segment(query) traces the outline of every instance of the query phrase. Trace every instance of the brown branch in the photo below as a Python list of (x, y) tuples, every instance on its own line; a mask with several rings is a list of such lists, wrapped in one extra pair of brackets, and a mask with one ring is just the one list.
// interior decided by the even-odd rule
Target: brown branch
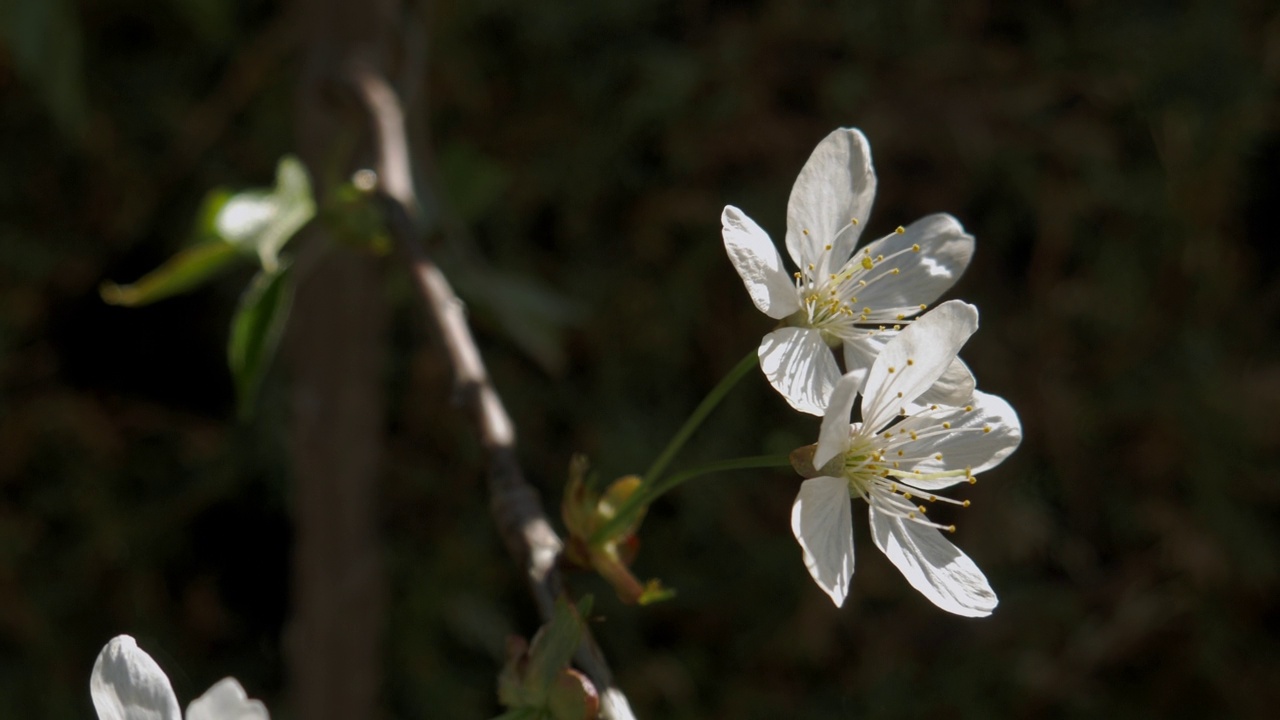
[[(515, 427), (490, 379), (466, 320), (463, 306), (443, 274), (422, 247), (418, 200), (413, 183), (401, 104), (390, 84), (370, 67), (352, 67), (349, 78), (373, 120), (378, 187), (387, 204), (389, 228), (400, 251), (405, 255), (430, 320), (441, 338), (453, 369), (457, 399), (469, 412), (488, 460), (488, 487), (491, 513), (508, 551), (525, 570), (535, 600), (545, 621), (551, 618), (556, 598), (565, 592), (556, 561), (564, 545), (547, 518), (537, 491), (526, 481), (517, 459)], [(601, 696), (601, 716), (607, 720), (635, 720), (625, 695), (614, 684), (612, 672), (588, 629), (574, 658), (594, 683)]]

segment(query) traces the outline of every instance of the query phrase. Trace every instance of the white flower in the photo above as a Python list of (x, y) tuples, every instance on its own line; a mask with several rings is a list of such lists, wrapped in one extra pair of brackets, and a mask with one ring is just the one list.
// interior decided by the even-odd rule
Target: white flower
[(863, 422), (850, 424), (849, 420), (859, 381), (852, 373), (839, 379), (822, 422), (818, 444), (792, 454), (798, 470), (809, 479), (803, 482), (792, 510), (792, 527), (812, 577), (837, 605), (842, 605), (854, 570), (851, 497), (866, 500), (873, 540), (916, 589), (942, 609), (963, 616), (988, 616), (997, 604), (996, 596), (976, 564), (941, 534), (956, 527), (929, 521), (924, 503), (943, 502), (967, 507), (969, 502), (941, 496), (936, 492), (964, 481), (975, 482), (975, 474), (998, 465), (1021, 441), (1021, 426), (1013, 409), (1002, 398), (975, 391), (965, 405), (918, 404), (919, 397), (948, 367), (964, 342), (978, 327), (975, 307), (951, 300), (930, 311), (889, 341), (870, 369), (861, 408)]
[[(759, 349), (760, 365), (771, 384), (799, 411), (822, 416), (840, 372), (830, 349), (842, 345), (846, 369), (862, 382), (880, 349), (902, 326), (950, 288), (966, 268), (973, 253), (974, 240), (951, 215), (931, 214), (854, 252), (874, 198), (876, 182), (867, 139), (855, 128), (836, 130), (819, 143), (798, 176), (788, 202), (786, 247), (799, 272), (788, 273), (770, 237), (740, 209), (728, 205), (722, 213), (723, 239), (728, 254), (756, 306), (769, 317), (785, 321), (783, 326), (764, 337)], [(959, 361), (941, 378), (939, 399), (962, 399), (973, 389), (972, 377)]]
[[(100, 720), (183, 720), (177, 701), (167, 676), (150, 656), (138, 647), (134, 639), (127, 635), (120, 635), (108, 642), (96, 659), (90, 682), (92, 700)], [(234, 678), (224, 678), (188, 706), (185, 720), (269, 720), (269, 713), (261, 702), (248, 699), (244, 690)]]

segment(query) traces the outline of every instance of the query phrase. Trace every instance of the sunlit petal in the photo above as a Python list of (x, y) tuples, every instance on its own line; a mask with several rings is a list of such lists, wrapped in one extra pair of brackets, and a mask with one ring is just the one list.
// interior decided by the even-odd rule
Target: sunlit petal
[(781, 257), (767, 234), (749, 216), (732, 206), (726, 206), (722, 214), (722, 232), (724, 244), (730, 260), (741, 277), (752, 300), (757, 308), (772, 318), (781, 319), (797, 311), (800, 306), (794, 281), (783, 265)]
[(802, 547), (805, 566), (821, 589), (828, 594), (837, 606), (842, 605), (847, 594), (854, 567), (851, 504), (847, 484), (843, 479), (829, 477), (816, 477), (803, 482), (793, 506), (791, 523), (794, 535)]
[(938, 529), (900, 517), (914, 508), (910, 503), (898, 496), (875, 496), (869, 514), (874, 542), (901, 572), (911, 585), (933, 603), (944, 610), (961, 616), (978, 617), (990, 615), (998, 603), (997, 597), (982, 572), (970, 558), (944, 537)]
[(823, 415), (840, 372), (831, 350), (826, 344), (818, 331), (806, 328), (789, 327), (776, 330), (764, 337), (759, 348), (759, 356), (761, 367), (770, 384), (798, 411), (819, 416)]
[(949, 301), (933, 309), (909, 325), (887, 344), (873, 365), (866, 381), (863, 411), (864, 423), (873, 430), (880, 429), (934, 384), (947, 370), (962, 346), (978, 327), (978, 313), (974, 306), (958, 301)]
[[(824, 275), (832, 268), (838, 268), (850, 256), (860, 234), (868, 219), (875, 194), (876, 182), (869, 145), (864, 135), (858, 129), (844, 128), (832, 132), (818, 144), (802, 169), (793, 187), (788, 204), (786, 245), (791, 256), (802, 269), (809, 263), (818, 264), (818, 273)], [(827, 244), (833, 245), (829, 252), (825, 248)]]

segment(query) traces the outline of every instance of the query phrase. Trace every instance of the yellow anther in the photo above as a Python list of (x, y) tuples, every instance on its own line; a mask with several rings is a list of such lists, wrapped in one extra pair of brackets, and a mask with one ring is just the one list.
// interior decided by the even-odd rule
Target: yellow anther
[(900, 235), (905, 233), (905, 228), (901, 226), (900, 226), (895, 229), (895, 233)]
[(809, 230), (807, 229), (802, 229), (802, 234), (807, 235), (805, 236), (809, 235)]
[(832, 245), (831, 244), (827, 244), (823, 247), (826, 251), (830, 251), (832, 249)]
[(935, 411), (939, 409), (939, 406), (935, 404), (930, 406), (930, 409)]
[(925, 506), (921, 505), (922, 506), (918, 506), (918, 510), (919, 510), (921, 514), (927, 514), (927, 509)]
[(989, 426), (984, 426), (983, 429), (983, 433), (987, 433), (991, 432), (991, 427)]
[(893, 268), (890, 272), (890, 274), (895, 275), (901, 274), (900, 273), (900, 269), (898, 268)]
[(914, 365), (914, 361), (912, 358), (908, 358), (906, 362), (908, 366)]
[(915, 512), (911, 512), (907, 515), (909, 519), (916, 519), (916, 517)]
[(918, 439), (918, 437), (915, 431), (908, 431), (910, 436), (913, 441)]
[(861, 261), (861, 264), (864, 269), (872, 269), (873, 265), (872, 259), (868, 256), (864, 256)]
[(951, 525), (947, 528), (949, 533), (956, 533), (956, 527), (955, 525)]
[(810, 271), (813, 271), (815, 268), (814, 264), (810, 263), (807, 266)]
[(802, 278), (802, 273), (798, 271), (797, 271), (793, 273), (794, 277), (798, 280)]
[(973, 406), (971, 405), (966, 405), (965, 408), (965, 412), (969, 412), (973, 411)]
[(875, 262), (881, 262), (884, 260), (884, 256), (881, 254), (875, 258)]
[(970, 500), (966, 499), (961, 503), (962, 507), (966, 508), (970, 506)]
[(860, 287), (864, 287), (868, 284), (865, 280), (859, 280), (859, 285)]
[(854, 217), (852, 218), (851, 219), (851, 225), (855, 225), (859, 224), (858, 218)]
[(947, 422), (945, 422), (941, 424), (944, 429), (950, 429), (951, 427), (951, 423)]
[(897, 395), (898, 398), (903, 398), (903, 394), (902, 392), (898, 392)]
[(896, 331), (900, 330), (902, 326), (900, 324), (896, 324), (893, 326), (893, 330)]
[(895, 493), (898, 492), (898, 487), (896, 483), (892, 483), (891, 482), (890, 487), (891, 492)]
[(943, 457), (944, 456), (940, 453), (939, 453), (934, 456), (935, 461), (936, 460), (941, 461)]
[(913, 244), (912, 249), (913, 252), (917, 252), (917, 253), (921, 251), (921, 249), (919, 244)]
[(903, 314), (898, 314), (896, 317), (897, 320), (903, 320), (905, 319), (905, 315)]
[(929, 502), (936, 502), (937, 498), (933, 494), (928, 497)]
[(902, 450), (898, 450), (896, 454), (900, 457), (904, 455), (904, 451)]
[(913, 495), (909, 492), (904, 492), (903, 495), (904, 499), (911, 499)]
[(974, 485), (976, 484), (977, 480), (976, 476), (969, 476), (968, 479), (969, 484)]
[(889, 366), (888, 369), (888, 373), (892, 373), (896, 372), (896, 368), (893, 366)]
[(887, 430), (884, 434), (885, 439), (891, 439), (893, 433)]
[(923, 311), (927, 309), (927, 305), (925, 304), (920, 304), (919, 307), (920, 310)]

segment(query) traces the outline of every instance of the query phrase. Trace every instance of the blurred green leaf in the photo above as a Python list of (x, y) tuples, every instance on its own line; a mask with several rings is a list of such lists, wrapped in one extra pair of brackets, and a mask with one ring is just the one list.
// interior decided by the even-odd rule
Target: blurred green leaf
[(228, 344), (228, 361), (236, 388), (237, 404), (242, 417), (251, 413), (263, 378), (278, 347), (291, 306), (293, 289), (289, 265), (278, 267), (274, 272), (260, 271), (242, 295), (232, 326)]
[(275, 188), (268, 190), (248, 190), (229, 196), (212, 218), (212, 232), (246, 252), (257, 256), (263, 269), (269, 272), (275, 270), (279, 263), (279, 253), (287, 242), (315, 216), (316, 209), (308, 176), (302, 163), (294, 156), (285, 156), (278, 162)]
[(540, 628), (529, 646), (519, 637), (509, 639), (506, 663), (499, 677), (499, 700), (509, 710), (497, 720), (515, 720), (519, 718), (543, 718), (547, 720), (583, 720), (594, 717), (598, 708), (598, 699), (594, 687), (587, 678), (568, 666), (580, 643), (584, 629), (583, 618), (591, 610), (592, 598), (586, 595), (576, 607), (563, 598), (558, 599), (552, 619)]
[(558, 600), (553, 617), (534, 637), (529, 650), (529, 664), (526, 671), (526, 685), (532, 684), (544, 696), (562, 670), (568, 666), (581, 640), (583, 629), (582, 617), (589, 613), (592, 605), (592, 597), (585, 596), (577, 608), (562, 598)]
[(238, 254), (236, 247), (225, 241), (216, 239), (206, 241), (178, 253), (133, 284), (121, 285), (108, 281), (100, 285), (100, 295), (108, 304), (135, 307), (145, 305), (186, 291), (201, 284), (228, 265)]
[(74, 4), (68, 0), (0, 0), (0, 41), (11, 50), (18, 74), (39, 92), (57, 124), (64, 133), (76, 137), (82, 134), (87, 120), (88, 110), (82, 67), (82, 35)]

